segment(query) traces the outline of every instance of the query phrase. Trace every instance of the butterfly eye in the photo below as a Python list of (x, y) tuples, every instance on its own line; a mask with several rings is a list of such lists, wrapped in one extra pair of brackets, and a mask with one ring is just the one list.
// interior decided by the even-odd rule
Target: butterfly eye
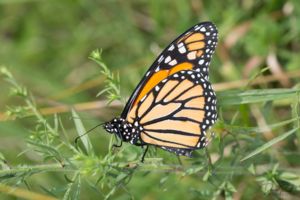
[(106, 131), (110, 133), (114, 133), (115, 132), (115, 128), (111, 120), (110, 122), (106, 122), (103, 126)]

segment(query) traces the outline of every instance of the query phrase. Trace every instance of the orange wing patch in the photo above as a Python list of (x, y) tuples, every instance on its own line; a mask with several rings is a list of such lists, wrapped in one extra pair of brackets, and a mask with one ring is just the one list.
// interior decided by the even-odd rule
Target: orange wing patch
[[(155, 145), (160, 146), (171, 146), (177, 148), (187, 148), (186, 146), (179, 144), (174, 144), (158, 140), (154, 138), (149, 136), (149, 135), (143, 132), (141, 134), (141, 139), (146, 143)], [(170, 145), (165, 145), (168, 144)]]
[(191, 35), (184, 41), (187, 43), (196, 42), (197, 41), (204, 40), (205, 37), (204, 36), (202, 33), (195, 33)]
[(168, 81), (158, 94), (157, 99), (156, 97), (156, 102), (161, 101), (163, 97), (164, 98), (172, 89), (174, 89), (179, 82), (174, 80), (170, 80), (172, 81)]
[(181, 81), (177, 80), (174, 75), (173, 79), (168, 80), (164, 83), (161, 83), (157, 86), (161, 87), (159, 91), (152, 90), (142, 101), (133, 108), (133, 110), (137, 110), (138, 116), (135, 116), (135, 113), (130, 112), (127, 118), (133, 118), (133, 122), (138, 117), (140, 126), (144, 128), (140, 135), (143, 142), (150, 144), (167, 147), (188, 149), (195, 148), (197, 145), (202, 132), (200, 125), (203, 121), (205, 114), (204, 107), (205, 101), (203, 95), (203, 89), (201, 85), (195, 84), (195, 82), (186, 78)]
[(180, 54), (181, 52), (182, 54), (187, 52), (187, 56), (188, 60), (194, 60), (199, 57), (203, 55), (204, 52), (201, 50), (205, 48), (205, 44), (204, 40), (205, 38), (204, 34), (200, 33), (191, 33), (189, 34), (184, 36), (180, 39), (179, 39), (177, 43), (179, 50)]
[(189, 88), (191, 88), (193, 85), (193, 83), (187, 80), (185, 80), (182, 82), (175, 88), (173, 90), (164, 100), (164, 102), (169, 102), (173, 100), (179, 96), (186, 90)]
[(194, 98), (189, 101), (185, 104), (186, 107), (191, 108), (198, 108), (203, 109), (204, 107), (205, 102), (204, 97), (197, 97), (195, 98)]
[(169, 76), (179, 71), (186, 70), (190, 70), (193, 68), (193, 64), (192, 64), (188, 62), (184, 62), (184, 63), (179, 64), (168, 70), (162, 70), (157, 72), (153, 74), (145, 84), (140, 93), (136, 99), (133, 105), (133, 107), (152, 89), (160, 82)]
[(176, 100), (182, 100), (189, 99), (189, 98), (197, 96), (199, 94), (201, 94), (202, 96), (203, 92), (203, 88), (199, 85), (197, 85), (195, 86), (179, 96)]
[(159, 104), (153, 107), (151, 111), (152, 112), (148, 112), (141, 120), (141, 123), (144, 123), (157, 119), (158, 116), (161, 117), (167, 116), (171, 114), (173, 112), (177, 110), (182, 105), (179, 103), (169, 103), (171, 104), (163, 105)]
[(154, 99), (153, 93), (152, 93), (148, 95), (144, 101), (145, 106), (143, 107), (139, 107), (138, 112), (138, 116), (140, 117), (150, 108), (152, 103), (153, 103)]
[(178, 112), (176, 112), (178, 113), (173, 116), (178, 117), (187, 117), (188, 115), (188, 118), (198, 122), (200, 123), (201, 121), (202, 118), (203, 120), (205, 113), (203, 110), (193, 110), (192, 112), (188, 110), (182, 110)]
[[(162, 146), (170, 146), (178, 148), (186, 148), (189, 146), (193, 147), (194, 146), (196, 145), (199, 139), (199, 136), (195, 135), (196, 136), (189, 136), (181, 135), (170, 133), (163, 133), (147, 131), (142, 134), (141, 137), (143, 141), (149, 144), (152, 144)], [(160, 138), (160, 140), (154, 139), (156, 138)], [(170, 138), (173, 138), (172, 142), (171, 140), (170, 142)]]
[[(148, 129), (149, 131), (154, 130), (162, 130), (171, 132), (175, 130), (177, 130), (187, 134), (199, 135), (201, 130), (200, 129), (199, 124), (194, 122), (188, 121), (173, 120), (169, 119), (170, 120), (163, 120), (158, 122), (152, 123), (148, 125), (145, 125), (144, 128), (146, 130)], [(172, 140), (172, 138), (169, 138), (169, 140)]]

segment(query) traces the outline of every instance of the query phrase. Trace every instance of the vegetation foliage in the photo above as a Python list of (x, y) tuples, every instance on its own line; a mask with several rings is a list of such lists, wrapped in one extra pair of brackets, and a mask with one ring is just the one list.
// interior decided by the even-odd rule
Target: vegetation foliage
[[(299, 55), (300, 47), (300, 2), (296, 0), (280, 0), (266, 1), (262, 0), (218, 1), (199, 0), (153, 1), (136, 0), (124, 1), (67, 1), (0, 0), (0, 68), (2, 97), (0, 101), (0, 199), (157, 199), (296, 199), (300, 194), (300, 115)], [(144, 149), (126, 143), (120, 148), (112, 148), (118, 141), (114, 136), (107, 133), (101, 128), (97, 128), (87, 135), (86, 131), (120, 114), (127, 98), (160, 51), (179, 34), (196, 23), (207, 20), (215, 22), (219, 30), (219, 43), (210, 68), (210, 79), (217, 93), (219, 120), (213, 128), (214, 135), (210, 145), (205, 149), (194, 152), (193, 158), (179, 157), (151, 146), (144, 163), (139, 162)], [(78, 143), (74, 140), (79, 136)]]

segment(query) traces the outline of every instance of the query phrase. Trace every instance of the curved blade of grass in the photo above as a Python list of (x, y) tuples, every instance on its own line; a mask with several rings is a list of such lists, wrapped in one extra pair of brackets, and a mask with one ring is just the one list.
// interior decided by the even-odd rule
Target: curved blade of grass
[(250, 90), (242, 92), (243, 91), (230, 91), (218, 93), (217, 96), (219, 101), (219, 105), (238, 105), (242, 104), (255, 103), (269, 101), (284, 99), (292, 99), (296, 97), (300, 91), (300, 89), (264, 89), (260, 90)]
[(270, 129), (274, 130), (274, 129), (282, 127), (291, 123), (294, 123), (299, 121), (300, 119), (300, 117), (296, 117), (291, 119), (279, 122), (280, 123), (269, 124), (265, 127), (249, 127), (226, 124), (223, 124), (224, 127), (231, 132), (235, 132), (241, 134), (246, 134), (255, 132), (256, 133), (260, 133), (266, 131)]
[(72, 110), (72, 115), (77, 132), (80, 137), (81, 140), (83, 144), (88, 155), (93, 155), (94, 151), (93, 152), (93, 147), (88, 136), (89, 135), (83, 135), (86, 133), (86, 129), (85, 129), (81, 120), (79, 116), (73, 108)]
[[(293, 117), (300, 117), (300, 112), (299, 114), (300, 108), (300, 95), (298, 92), (298, 94), (295, 98), (293, 102), (291, 104), (291, 113)], [(295, 127), (299, 127), (300, 125), (300, 120), (298, 120), (294, 122), (293, 126)], [(300, 131), (298, 131), (296, 135), (297, 135), (298, 141), (299, 143), (300, 141)], [(298, 83), (294, 88), (300, 89), (300, 83)]]
[(295, 128), (275, 138), (274, 138), (260, 147), (256, 149), (246, 156), (239, 161), (242, 162), (258, 154), (275, 144), (283, 140), (294, 133), (300, 128), (298, 127), (296, 128)]

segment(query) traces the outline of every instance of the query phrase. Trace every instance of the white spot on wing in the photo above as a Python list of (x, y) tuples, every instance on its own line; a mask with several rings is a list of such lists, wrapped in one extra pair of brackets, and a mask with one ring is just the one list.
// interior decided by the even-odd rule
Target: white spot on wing
[(170, 63), (169, 61), (169, 65), (173, 66), (177, 64), (177, 63), (176, 59), (173, 59)]
[(158, 62), (160, 63), (164, 58), (164, 56), (163, 55), (159, 57)]
[(174, 50), (175, 46), (173, 44), (167, 49), (170, 51)]
[(169, 55), (166, 59), (165, 57), (165, 61), (163, 62), (168, 63), (171, 61), (171, 57)]
[(145, 99), (147, 95), (145, 95), (141, 100), (142, 103)]
[(193, 51), (187, 54), (187, 58), (190, 60), (192, 60), (196, 59), (196, 51)]
[(199, 30), (202, 32), (206, 32), (206, 28), (204, 27), (203, 27)]
[[(183, 46), (181, 47), (179, 47), (178, 51), (182, 54), (186, 52), (186, 48)], [(179, 45), (178, 44), (178, 46), (179, 46)]]

